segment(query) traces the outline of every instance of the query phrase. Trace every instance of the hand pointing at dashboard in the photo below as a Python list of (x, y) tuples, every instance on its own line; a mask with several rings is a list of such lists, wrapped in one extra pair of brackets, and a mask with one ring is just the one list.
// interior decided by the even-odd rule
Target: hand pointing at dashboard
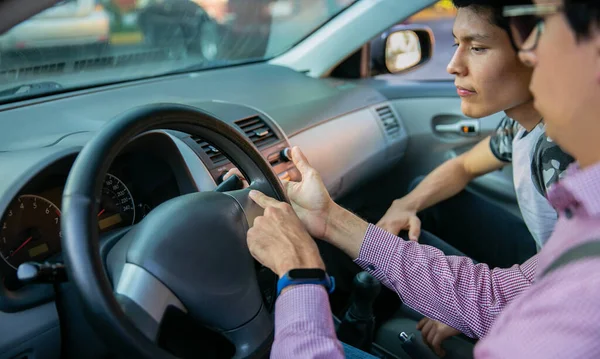
[[(292, 240), (302, 233), (308, 232), (312, 237), (322, 239), (340, 248), (353, 258), (357, 258), (364, 235), (367, 228), (367, 223), (338, 205), (330, 197), (320, 175), (310, 164), (298, 147), (293, 147), (292, 152), (292, 159), (302, 177), (301, 182), (283, 181), (292, 206), (268, 197), (258, 191), (252, 191), (250, 197), (258, 204), (265, 209), (265, 215), (258, 221), (254, 221), (254, 227), (249, 231), (248, 240), (250, 246), (256, 245), (256, 241), (261, 245), (267, 245), (255, 236), (259, 233), (265, 236), (276, 237), (283, 241)], [(277, 248), (273, 248), (272, 255), (277, 257)], [(259, 248), (259, 254), (264, 255), (265, 248)]]
[(248, 231), (247, 238), (248, 246), (251, 253), (260, 263), (269, 268), (280, 277), (292, 269), (311, 268), (325, 269), (324, 265), (315, 242), (307, 232), (289, 204), (275, 200), (257, 191), (251, 191), (249, 197), (264, 209), (264, 215), (256, 218), (253, 227)]

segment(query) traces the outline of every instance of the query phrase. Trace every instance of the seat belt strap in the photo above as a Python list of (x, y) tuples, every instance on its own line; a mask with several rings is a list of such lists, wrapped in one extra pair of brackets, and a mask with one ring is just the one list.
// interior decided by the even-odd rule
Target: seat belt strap
[(571, 263), (576, 262), (583, 259), (592, 258), (600, 258), (600, 240), (594, 240), (594, 241), (581, 244), (570, 249), (566, 252), (561, 255), (546, 268), (540, 277), (540, 279), (546, 276), (557, 269), (565, 266)]

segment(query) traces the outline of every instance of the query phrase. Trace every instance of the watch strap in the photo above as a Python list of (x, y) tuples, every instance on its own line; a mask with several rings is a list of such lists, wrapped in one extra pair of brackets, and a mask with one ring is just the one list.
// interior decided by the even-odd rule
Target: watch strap
[[(311, 278), (294, 278), (290, 277), (288, 272), (279, 279), (277, 283), (277, 296), (279, 296), (284, 288), (294, 285), (311, 284), (320, 285), (324, 286), (328, 293), (332, 293), (335, 289), (335, 281), (334, 277), (330, 276), (325, 273), (325, 277), (323, 279)], [(295, 270), (296, 272), (299, 270)]]

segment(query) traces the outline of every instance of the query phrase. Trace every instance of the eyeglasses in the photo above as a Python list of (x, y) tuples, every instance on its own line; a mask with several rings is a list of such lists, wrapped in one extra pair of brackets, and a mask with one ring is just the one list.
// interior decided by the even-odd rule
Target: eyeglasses
[[(541, 5), (528, 5), (506, 6), (503, 10), (503, 16), (508, 18), (511, 32), (515, 43), (521, 51), (533, 51), (537, 46), (544, 29), (544, 18), (550, 15), (556, 14), (562, 10), (562, 5), (554, 4), (545, 4)], [(533, 31), (536, 31), (534, 43), (524, 48), (525, 43), (531, 35)]]

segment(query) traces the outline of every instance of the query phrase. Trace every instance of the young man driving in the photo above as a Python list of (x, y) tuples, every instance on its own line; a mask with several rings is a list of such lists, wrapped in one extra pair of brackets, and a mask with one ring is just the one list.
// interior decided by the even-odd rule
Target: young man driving
[[(330, 199), (318, 173), (312, 168), (297, 148), (293, 150), (293, 159), (302, 174), (302, 182), (286, 184), (292, 207), (253, 191), (250, 196), (265, 209), (264, 216), (257, 218), (248, 233), (249, 248), (254, 257), (283, 278), (292, 269), (324, 269), (313, 236), (328, 241), (343, 250), (362, 267), (398, 293), (406, 303), (429, 316), (451, 325), (472, 336), (485, 337), (476, 345), (475, 354), (477, 358), (595, 358), (600, 356), (600, 342), (596, 339), (600, 328), (600, 308), (597, 303), (600, 292), (600, 169), (600, 120), (600, 1), (589, 0), (536, 0), (536, 7), (523, 6), (507, 13), (516, 16), (513, 22), (523, 61), (534, 68), (531, 87), (536, 107), (544, 117), (548, 135), (577, 160), (564, 177), (549, 190), (547, 197), (560, 214), (554, 232), (539, 254), (522, 265), (492, 270), (485, 264), (474, 264), (469, 258), (449, 256), (432, 247), (401, 239), (364, 221), (338, 206)], [(282, 291), (276, 305), (276, 330), (273, 356), (289, 358), (342, 358), (343, 352), (335, 334), (324, 285), (291, 282)], [(534, 26), (536, 30), (527, 38)]]

